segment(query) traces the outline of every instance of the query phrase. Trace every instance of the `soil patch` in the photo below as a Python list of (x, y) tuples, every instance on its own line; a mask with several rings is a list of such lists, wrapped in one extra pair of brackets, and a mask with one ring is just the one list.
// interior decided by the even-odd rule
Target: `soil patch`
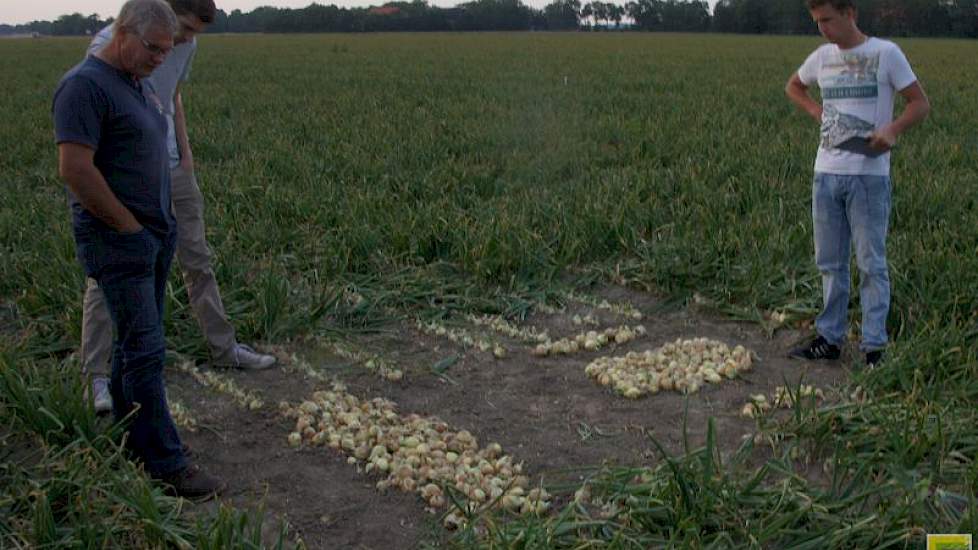
[[(643, 324), (648, 334), (627, 344), (564, 356), (536, 357), (531, 352), (533, 346), (470, 324), (469, 330), (501, 342), (509, 352), (503, 358), (418, 331), (405, 323), (381, 334), (357, 339), (354, 346), (395, 361), (404, 371), (403, 381), (393, 383), (324, 350), (312, 348), (298, 350), (314, 367), (345, 381), (351, 393), (363, 399), (384, 397), (397, 403), (399, 412), (437, 416), (455, 428), (471, 431), (482, 445), (498, 441), (516, 462), (523, 461), (533, 483), (577, 482), (587, 474), (582, 468), (607, 464), (637, 466), (654, 464), (658, 458), (650, 436), (655, 438), (671, 453), (681, 453), (685, 447), (683, 423), (691, 447), (702, 445), (710, 416), (715, 419), (719, 445), (726, 454), (736, 449), (756, 425), (739, 413), (751, 393), (772, 394), (778, 385), (804, 383), (825, 389), (844, 381), (849, 373), (839, 364), (817, 364), (788, 360), (784, 353), (803, 335), (788, 330), (770, 337), (756, 324), (726, 321), (689, 309), (667, 308), (653, 296), (613, 286), (596, 296), (614, 302), (627, 302), (646, 315), (639, 321), (609, 310), (574, 301), (558, 314), (535, 314), (521, 324), (547, 330), (554, 339), (597, 328), (573, 323), (574, 316), (594, 318), (600, 327)], [(396, 491), (380, 492), (374, 487), (377, 478), (361, 473), (338, 452), (327, 448), (290, 449), (286, 438), (293, 424), (279, 415), (277, 404), (281, 399), (297, 403), (325, 385), (293, 371), (275, 369), (261, 373), (224, 372), (242, 387), (261, 393), (266, 406), (251, 412), (178, 372), (168, 373), (171, 392), (193, 412), (201, 426), (196, 433), (184, 433), (203, 465), (228, 480), (232, 488), (227, 498), (240, 507), (263, 502), (268, 513), (287, 520), (309, 548), (410, 548), (445, 536), (418, 496)], [(670, 391), (630, 401), (593, 382), (583, 370), (597, 356), (649, 350), (680, 338), (706, 337), (745, 347), (757, 354), (753, 370), (740, 378), (706, 386), (698, 393), (687, 397)]]

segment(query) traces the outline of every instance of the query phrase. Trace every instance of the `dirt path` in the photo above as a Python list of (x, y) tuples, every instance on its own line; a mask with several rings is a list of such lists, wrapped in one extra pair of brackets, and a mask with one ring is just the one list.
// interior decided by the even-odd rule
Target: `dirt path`
[[(171, 373), (168, 382), (171, 393), (192, 410), (200, 427), (193, 433), (182, 430), (183, 438), (194, 448), (195, 457), (202, 465), (228, 481), (230, 489), (224, 498), (243, 508), (251, 508), (262, 501), (269, 518), (285, 519), (309, 548), (410, 548), (423, 537), (425, 524), (433, 521), (415, 495), (397, 492), (379, 493), (370, 478), (357, 472), (340, 453), (326, 449), (291, 449), (285, 441), (294, 424), (278, 414), (277, 403), (281, 400), (298, 400), (325, 385), (296, 374), (275, 369), (256, 373), (220, 372), (245, 388), (260, 391), (265, 401), (263, 409), (252, 411), (238, 405), (228, 398), (200, 385), (184, 373)], [(266, 539), (271, 541), (277, 521), (269, 521)]]
[[(557, 357), (535, 357), (531, 345), (473, 325), (471, 333), (494, 339), (509, 351), (503, 359), (403, 325), (380, 337), (365, 338), (353, 344), (396, 361), (405, 372), (402, 382), (390, 382), (325, 350), (299, 350), (316, 369), (345, 381), (351, 393), (361, 398), (385, 397), (398, 404), (398, 412), (437, 416), (456, 429), (466, 429), (476, 436), (481, 446), (496, 441), (516, 461), (523, 461), (532, 484), (577, 480), (583, 474), (574, 468), (604, 464), (649, 465), (657, 460), (649, 436), (653, 436), (672, 453), (682, 452), (682, 425), (686, 396), (669, 391), (629, 401), (592, 382), (584, 373), (585, 365), (599, 356), (652, 349), (678, 338), (707, 337), (733, 345), (740, 344), (756, 353), (755, 369), (738, 379), (708, 386), (689, 398), (687, 433), (695, 446), (704, 440), (708, 417), (715, 418), (721, 448), (731, 452), (754, 427), (753, 421), (739, 415), (749, 393), (773, 393), (776, 386), (803, 380), (822, 389), (841, 382), (848, 374), (841, 366), (806, 364), (784, 359), (784, 352), (799, 336), (791, 331), (780, 332), (770, 340), (757, 325), (716, 320), (690, 310), (663, 310), (654, 297), (614, 287), (600, 297), (630, 305), (647, 314), (641, 321), (583, 303), (573, 303), (560, 313), (537, 314), (521, 325), (547, 331), (554, 337), (568, 336), (591, 328), (572, 323), (574, 316), (591, 316), (601, 327), (642, 323), (648, 334), (627, 344)], [(220, 372), (240, 387), (261, 396), (265, 406), (253, 411), (180, 371), (167, 373), (171, 395), (188, 407), (200, 425), (195, 433), (183, 432), (203, 464), (227, 479), (232, 488), (227, 498), (239, 506), (252, 506), (262, 499), (270, 516), (286, 518), (310, 548), (408, 548), (444, 536), (435, 516), (426, 512), (419, 496), (392, 490), (382, 493), (373, 487), (378, 477), (361, 473), (339, 452), (326, 447), (291, 449), (286, 440), (294, 422), (280, 416), (278, 401), (300, 402), (327, 385), (293, 370), (275, 369), (258, 373)], [(438, 363), (446, 367), (439, 377), (431, 368)]]

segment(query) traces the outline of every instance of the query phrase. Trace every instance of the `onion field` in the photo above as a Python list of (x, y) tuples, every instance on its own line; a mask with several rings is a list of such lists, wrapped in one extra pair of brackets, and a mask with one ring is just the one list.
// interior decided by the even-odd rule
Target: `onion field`
[(91, 412), (77, 360), (83, 287), (57, 162), (49, 105), (58, 80), (85, 52), (85, 38), (0, 40), (0, 328), (0, 548), (38, 547), (579, 548), (923, 548), (927, 533), (978, 533), (978, 135), (973, 128), (978, 42), (898, 38), (934, 108), (926, 122), (903, 135), (892, 157), (893, 210), (887, 247), (893, 296), (888, 326), (892, 340), (882, 367), (867, 373), (858, 352), (859, 292), (850, 303), (851, 339), (838, 362), (819, 364), (785, 359), (789, 348), (810, 337), (822, 295), (812, 245), (811, 182), (819, 128), (784, 98), (784, 83), (820, 41), (817, 37), (596, 33), (204, 35), (183, 95), (217, 276), (239, 339), (278, 356), (280, 367), (256, 373), (212, 369), (175, 262), (167, 299), (168, 387), (171, 410), (196, 459), (231, 485), (219, 500), (195, 506), (164, 495), (119, 448), (123, 430)]

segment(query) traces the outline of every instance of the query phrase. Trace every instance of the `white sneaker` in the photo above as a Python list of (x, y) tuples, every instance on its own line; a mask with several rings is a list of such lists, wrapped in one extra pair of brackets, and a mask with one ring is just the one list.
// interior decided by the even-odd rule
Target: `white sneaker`
[(104, 377), (93, 377), (92, 382), (92, 395), (94, 410), (98, 414), (112, 411), (113, 404), (111, 395), (109, 389), (109, 379)]
[(258, 353), (254, 349), (247, 345), (243, 344), (237, 344), (232, 353), (230, 360), (215, 362), (214, 367), (237, 368), (245, 370), (262, 370), (272, 367), (277, 361), (276, 357), (272, 355)]

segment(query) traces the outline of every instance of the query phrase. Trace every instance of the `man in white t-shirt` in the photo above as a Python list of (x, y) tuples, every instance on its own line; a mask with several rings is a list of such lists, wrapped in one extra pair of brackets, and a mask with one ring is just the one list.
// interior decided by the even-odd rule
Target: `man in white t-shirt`
[[(807, 0), (807, 6), (823, 37), (829, 42), (812, 53), (786, 84), (786, 94), (791, 101), (821, 124), (821, 138), (814, 169), (812, 204), (816, 263), (823, 279), (823, 310), (816, 320), (817, 335), (810, 343), (790, 351), (789, 357), (812, 360), (839, 358), (846, 333), (850, 282), (849, 258), (854, 244), (860, 276), (860, 296), (862, 308), (862, 339), (859, 347), (869, 368), (878, 365), (887, 342), (886, 323), (890, 302), (890, 287), (885, 248), (891, 204), (890, 153), (900, 134), (926, 117), (931, 107), (903, 52), (892, 42), (866, 36), (857, 27), (857, 12), (851, 0)], [(907, 101), (901, 116), (893, 118), (894, 98), (897, 93)], [(817, 84), (821, 91), (822, 106), (809, 95), (810, 87)]]

